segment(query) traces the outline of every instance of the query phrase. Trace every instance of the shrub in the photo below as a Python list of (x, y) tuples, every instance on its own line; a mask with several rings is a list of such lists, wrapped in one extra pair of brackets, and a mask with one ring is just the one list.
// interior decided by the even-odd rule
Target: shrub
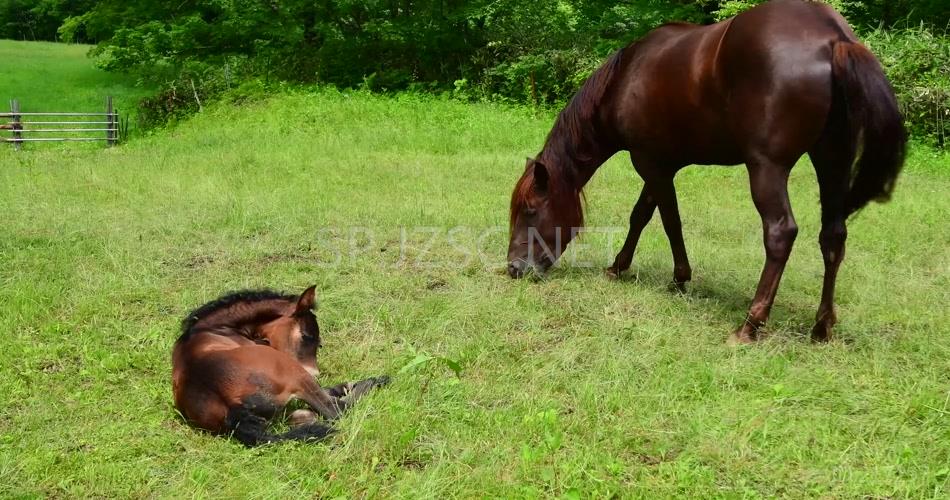
[(950, 139), (950, 34), (937, 34), (923, 26), (893, 30), (878, 29), (863, 36), (864, 41), (879, 58), (896, 92), (907, 122), (913, 136), (919, 140), (946, 148)]

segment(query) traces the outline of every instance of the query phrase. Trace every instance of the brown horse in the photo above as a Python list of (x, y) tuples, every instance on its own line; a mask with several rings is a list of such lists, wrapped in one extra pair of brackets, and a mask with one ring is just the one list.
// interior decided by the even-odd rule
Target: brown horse
[(599, 166), (617, 152), (625, 149), (645, 184), (631, 212), (629, 233), (608, 274), (616, 277), (630, 267), (640, 233), (658, 207), (673, 252), (674, 282), (681, 290), (692, 275), (684, 244), (673, 179), (678, 170), (689, 164), (747, 165), (754, 204), (762, 218), (766, 261), (747, 319), (733, 334), (732, 341), (751, 342), (767, 319), (797, 231), (787, 192), (788, 173), (802, 155), (808, 152), (817, 174), (822, 210), (822, 227), (819, 239), (825, 266), (823, 291), (812, 336), (814, 340), (829, 340), (836, 320), (833, 302), (836, 274), (844, 256), (847, 218), (873, 200), (883, 201), (889, 198), (904, 160), (907, 138), (895, 96), (877, 60), (857, 39), (845, 20), (826, 4), (796, 0), (775, 0), (714, 25), (668, 24), (616, 53), (589, 78), (558, 118), (537, 159), (530, 159), (512, 194), (508, 273), (519, 278), (529, 269), (543, 272), (553, 264), (583, 224), (580, 192)]
[(370, 378), (354, 384), (348, 383), (325, 390), (315, 381), (317, 349), (321, 346), (319, 326), (312, 310), (315, 303), (315, 287), (310, 287), (298, 297), (265, 290), (230, 293), (193, 311), (182, 322), (182, 332), (173, 349), (173, 390), (176, 407), (190, 424), (213, 433), (230, 434), (245, 445), (250, 446), (279, 441), (319, 439), (332, 432), (332, 427), (316, 422), (316, 415), (307, 410), (298, 410), (291, 415), (292, 430), (276, 436), (268, 432), (269, 421), (281, 412), (291, 400), (300, 399), (326, 420), (333, 420), (371, 388), (388, 383), (388, 376)]

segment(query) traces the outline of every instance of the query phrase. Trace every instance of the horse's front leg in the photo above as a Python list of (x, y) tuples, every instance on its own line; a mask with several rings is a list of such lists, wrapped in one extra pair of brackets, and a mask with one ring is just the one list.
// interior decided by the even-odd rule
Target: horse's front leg
[(656, 201), (649, 193), (648, 187), (645, 184), (637, 201), (632, 210), (630, 217), (630, 226), (629, 231), (622, 248), (616, 257), (614, 262), (606, 271), (607, 275), (612, 278), (618, 278), (631, 266), (634, 254), (642, 231), (651, 219), (657, 205)]
[(691, 280), (691, 269), (683, 238), (681, 222), (673, 179), (673, 174), (670, 175), (650, 184), (653, 195), (657, 201), (663, 225), (669, 241), (674, 261), (673, 283), (680, 292), (685, 292), (685, 283)]
[(747, 163), (753, 201), (762, 219), (766, 260), (746, 321), (735, 331), (730, 340), (733, 343), (749, 343), (758, 339), (759, 328), (767, 321), (788, 258), (798, 231), (788, 198), (787, 185), (790, 168), (764, 159)]

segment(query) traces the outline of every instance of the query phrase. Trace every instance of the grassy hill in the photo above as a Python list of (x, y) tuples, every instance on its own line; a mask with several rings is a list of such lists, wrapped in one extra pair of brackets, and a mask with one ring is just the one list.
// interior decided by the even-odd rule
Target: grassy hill
[[(801, 230), (774, 309), (767, 340), (747, 348), (730, 348), (724, 339), (742, 321), (764, 260), (760, 223), (750, 200), (745, 169), (692, 167), (677, 179), (685, 236), (695, 276), (685, 296), (668, 292), (672, 257), (657, 218), (644, 233), (631, 278), (616, 283), (602, 276), (625, 235), (628, 213), (641, 184), (621, 155), (606, 164), (588, 187), (588, 225), (601, 230), (585, 234), (544, 281), (511, 280), (501, 273), (506, 250), (507, 198), (526, 157), (539, 149), (552, 119), (496, 106), (315, 91), (285, 95), (243, 107), (213, 107), (171, 131), (107, 150), (0, 152), (0, 330), (6, 337), (0, 360), (0, 496), (335, 496), (470, 497), (474, 496), (825, 497), (942, 497), (950, 493), (950, 332), (947, 325), (950, 191), (950, 158), (915, 150), (891, 203), (871, 206), (851, 221), (847, 256), (840, 275), (838, 341), (816, 346), (806, 340), (820, 295), (819, 209), (814, 174), (806, 160), (793, 171), (790, 191)], [(253, 450), (192, 430), (181, 422), (171, 402), (170, 351), (183, 315), (228, 289), (264, 286), (296, 292), (316, 282), (325, 347), (318, 356), (324, 384), (384, 373), (394, 374), (394, 383), (365, 399), (337, 424), (341, 431), (324, 444), (271, 446)], [(435, 360), (402, 371), (419, 353), (447, 357), (462, 365), (460, 377)]]
[(133, 79), (99, 70), (86, 55), (91, 47), (86, 45), (0, 40), (0, 98), (0, 110), (8, 113), (10, 99), (19, 99), (21, 112), (105, 112), (105, 98), (110, 95), (114, 97), (114, 105), (124, 117), (134, 113), (136, 101), (149, 94), (150, 89), (138, 86)]

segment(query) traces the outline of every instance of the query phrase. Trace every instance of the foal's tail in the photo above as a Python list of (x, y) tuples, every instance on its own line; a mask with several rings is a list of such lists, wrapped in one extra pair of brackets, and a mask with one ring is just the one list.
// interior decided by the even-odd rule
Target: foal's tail
[(907, 135), (895, 95), (879, 63), (872, 53), (860, 43), (840, 40), (833, 47), (832, 71), (837, 95), (842, 97), (846, 106), (851, 150), (856, 160), (852, 166), (850, 189), (845, 207), (849, 215), (861, 209), (872, 200), (882, 202), (889, 199), (905, 159)]
[(282, 434), (273, 434), (268, 432), (268, 420), (242, 406), (229, 413), (226, 422), (227, 429), (231, 432), (232, 437), (248, 447), (284, 441), (314, 441), (321, 440), (336, 431), (327, 424), (317, 423), (302, 425)]

